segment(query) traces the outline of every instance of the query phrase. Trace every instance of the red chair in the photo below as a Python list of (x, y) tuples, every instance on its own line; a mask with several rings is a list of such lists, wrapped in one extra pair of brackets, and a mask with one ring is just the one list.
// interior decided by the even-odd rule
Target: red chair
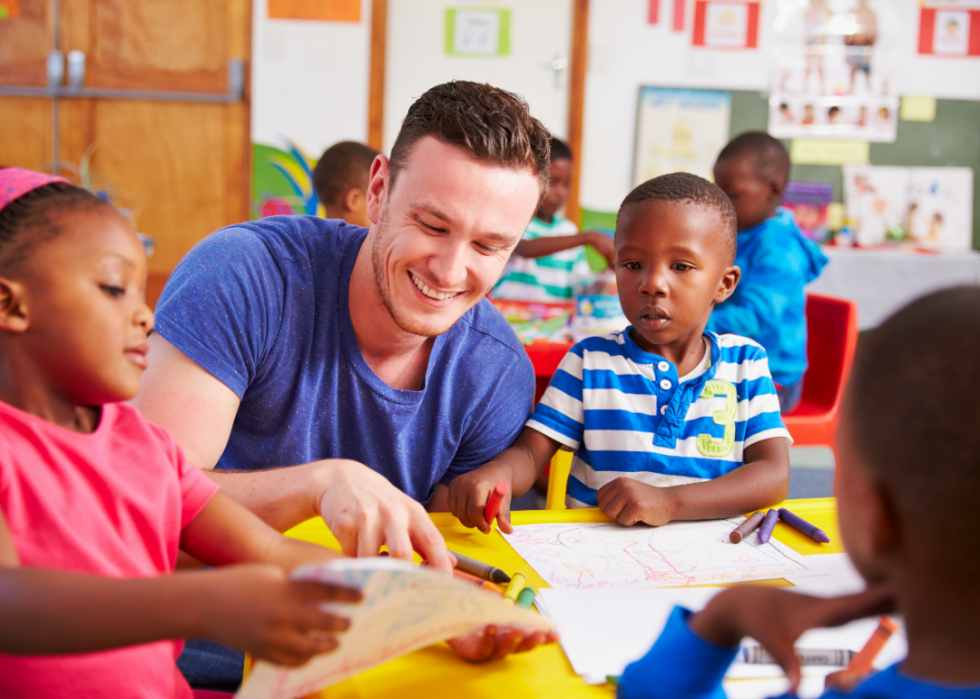
[(555, 373), (562, 359), (572, 347), (574, 343), (556, 343), (541, 341), (537, 341), (529, 345), (525, 345), (525, 349), (533, 365), (536, 380), (535, 405), (540, 400), (552, 377)]
[(852, 366), (858, 338), (857, 306), (853, 301), (808, 293), (806, 309), (808, 340), (807, 353), (809, 365), (804, 377), (803, 395), (798, 406), (782, 419), (794, 440), (794, 446), (828, 446), (833, 452), (837, 463), (836, 433), (843, 394)]

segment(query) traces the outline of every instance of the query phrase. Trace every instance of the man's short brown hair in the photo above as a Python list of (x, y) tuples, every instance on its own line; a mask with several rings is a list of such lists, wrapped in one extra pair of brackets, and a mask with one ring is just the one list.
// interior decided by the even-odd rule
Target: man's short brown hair
[(430, 88), (410, 107), (391, 151), (389, 168), (392, 187), (400, 170), (405, 167), (414, 145), (427, 135), (463, 149), (473, 158), (509, 168), (531, 168), (538, 180), (542, 198), (548, 192), (550, 136), (546, 128), (530, 114), (527, 103), (519, 96), (491, 85), (465, 81), (453, 81)]

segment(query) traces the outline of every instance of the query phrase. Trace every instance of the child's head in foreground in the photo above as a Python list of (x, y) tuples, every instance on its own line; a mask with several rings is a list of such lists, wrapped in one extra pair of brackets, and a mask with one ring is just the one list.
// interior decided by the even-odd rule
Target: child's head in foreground
[(733, 264), (736, 251), (736, 217), (732, 204), (719, 187), (700, 177), (687, 173), (673, 173), (652, 179), (638, 186), (624, 199), (618, 214), (616, 230), (616, 272), (619, 295), (624, 313), (635, 329), (633, 339), (644, 350), (658, 354), (660, 346), (689, 340), (702, 335), (714, 304), (727, 299), (737, 284), (740, 272)]
[(790, 164), (788, 154), (780, 141), (763, 132), (747, 132), (738, 136), (728, 143), (718, 156), (714, 168), (714, 181), (730, 199), (735, 208), (739, 232), (754, 227), (774, 216), (789, 180)]
[(947, 289), (912, 302), (863, 339), (849, 384), (838, 435), (840, 462), (838, 489), (840, 526), (845, 547), (862, 575), (871, 582), (882, 582), (894, 588), (901, 607), (909, 599), (936, 594), (947, 599), (962, 593), (975, 611), (980, 601), (980, 529), (975, 520), (980, 495), (980, 401), (976, 396), (980, 381), (980, 286)]
[(327, 219), (341, 219), (353, 225), (367, 227), (371, 225), (367, 213), (367, 192), (370, 180), (370, 170), (375, 157), (380, 153), (369, 146), (354, 141), (344, 141), (333, 145), (324, 152), (314, 169), (312, 177), (313, 185), (319, 201), (324, 205)]
[(18, 168), (0, 168), (0, 363), (5, 367), (0, 382), (3, 400), (17, 402), (27, 393), (45, 396), (66, 407), (99, 405), (129, 399), (136, 394), (141, 374), (146, 365), (147, 337), (153, 325), (153, 314), (143, 301), (147, 270), (144, 248), (126, 219), (98, 197), (61, 179)]
[(573, 158), (569, 147), (562, 141), (552, 136), (550, 143), (549, 189), (539, 206), (535, 217), (549, 223), (553, 221), (554, 217), (564, 206), (570, 194), (573, 170)]

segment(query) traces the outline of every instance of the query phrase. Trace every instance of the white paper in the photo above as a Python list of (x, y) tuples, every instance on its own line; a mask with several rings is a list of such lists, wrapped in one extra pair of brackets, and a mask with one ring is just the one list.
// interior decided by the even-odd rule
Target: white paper
[(615, 523), (574, 523), (525, 525), (514, 527), (514, 533), (504, 536), (511, 545), (553, 588), (630, 588), (669, 587), (724, 584), (745, 581), (780, 578), (808, 572), (802, 556), (773, 540), (766, 544), (759, 544), (756, 532), (737, 544), (729, 542), (729, 535), (744, 519), (690, 522), (676, 522), (660, 527), (641, 525), (625, 527)]
[(364, 600), (357, 604), (336, 604), (324, 605), (350, 618), (351, 628), (338, 636), (341, 645), (334, 652), (317, 656), (300, 668), (285, 668), (258, 661), (237, 695), (241, 699), (291, 699), (309, 694), (409, 652), (452, 637), (472, 632), (488, 624), (511, 624), (548, 629), (552, 624), (545, 618), (504, 601), (501, 596), (441, 573), (387, 558), (363, 559), (347, 559), (302, 567), (294, 571), (293, 578), (336, 582), (360, 589)]

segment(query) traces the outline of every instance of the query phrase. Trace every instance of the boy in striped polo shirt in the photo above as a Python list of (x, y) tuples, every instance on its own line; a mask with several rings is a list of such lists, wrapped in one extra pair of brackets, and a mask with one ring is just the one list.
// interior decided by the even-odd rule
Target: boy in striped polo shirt
[[(622, 332), (587, 339), (575, 345), (561, 363), (546, 392), (514, 444), (489, 463), (451, 482), (449, 508), (464, 524), (490, 531), (481, 511), (496, 481), (507, 480), (515, 497), (525, 493), (559, 447), (576, 450), (567, 492), (569, 506), (597, 506), (624, 525), (726, 517), (777, 503), (787, 497), (789, 473), (788, 444), (792, 441), (781, 420), (778, 400), (762, 346), (746, 338), (704, 331), (714, 305), (731, 296), (741, 273), (733, 263), (736, 250), (736, 220), (732, 203), (716, 185), (688, 173), (673, 173), (643, 183), (627, 196), (619, 211), (616, 234), (616, 276), (623, 311), (632, 324)], [(498, 519), (502, 531), (510, 532), (508, 500)]]

